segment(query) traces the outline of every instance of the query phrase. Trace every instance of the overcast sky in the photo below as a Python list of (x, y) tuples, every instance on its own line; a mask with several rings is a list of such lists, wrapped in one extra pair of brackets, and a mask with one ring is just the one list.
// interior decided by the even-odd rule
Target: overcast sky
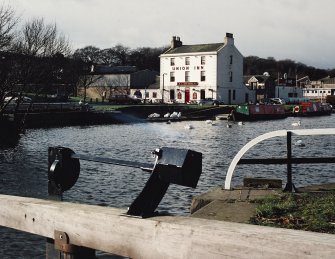
[(160, 47), (169, 45), (173, 35), (179, 36), (184, 44), (213, 43), (222, 42), (227, 31), (234, 34), (235, 44), (244, 56), (254, 55), (264, 58), (273, 57), (277, 60), (290, 59), (320, 68), (335, 68), (335, 35), (334, 31), (335, 19), (335, 0), (185, 0), (0, 0), (12, 6), (22, 17), (23, 21), (36, 17), (43, 17), (47, 23), (56, 23), (59, 29), (67, 36), (75, 49), (91, 45), (101, 48), (106, 48), (121, 44), (130, 48), (145, 47)]

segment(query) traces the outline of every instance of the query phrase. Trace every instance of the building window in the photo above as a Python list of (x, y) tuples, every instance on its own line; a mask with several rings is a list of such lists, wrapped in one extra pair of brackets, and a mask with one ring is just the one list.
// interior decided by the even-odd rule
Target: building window
[(152, 95), (153, 98), (157, 98), (157, 92), (153, 92)]
[(175, 82), (175, 73), (174, 72), (170, 72), (170, 82)]
[(177, 98), (180, 99), (182, 99), (182, 95), (180, 91), (177, 93)]
[(205, 65), (206, 61), (205, 63), (205, 56), (201, 56), (201, 65)]
[(206, 79), (205, 71), (201, 71), (201, 81), (205, 81)]
[(175, 65), (175, 58), (171, 58), (170, 61), (170, 65), (173, 66)]
[(185, 60), (185, 65), (190, 65), (190, 57), (186, 57)]
[(193, 100), (197, 100), (197, 92), (193, 92), (193, 97), (192, 95)]
[(190, 72), (189, 71), (185, 71), (185, 82), (189, 82), (190, 80), (190, 74), (189, 76)]
[(308, 93), (309, 93), (309, 90), (305, 91)]
[(232, 98), (234, 101), (236, 97), (236, 93), (235, 90), (233, 90), (233, 94)]
[(231, 70), (229, 73), (229, 82), (232, 82), (233, 80), (233, 73)]
[(145, 98), (149, 98), (149, 92), (145, 92)]
[(233, 57), (234, 56), (230, 55), (230, 64), (233, 64)]
[(288, 93), (288, 97), (297, 97), (297, 93)]

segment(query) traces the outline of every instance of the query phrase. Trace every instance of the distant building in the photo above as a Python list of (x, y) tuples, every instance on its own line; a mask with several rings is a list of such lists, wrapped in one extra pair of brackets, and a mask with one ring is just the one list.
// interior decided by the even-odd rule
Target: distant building
[(160, 89), (160, 85), (159, 83), (160, 79), (158, 75), (156, 75), (154, 83), (153, 81), (149, 82), (148, 80), (148, 84), (144, 86), (142, 85), (133, 86), (132, 85), (130, 94), (138, 97), (142, 99), (144, 103), (160, 103), (162, 97)]
[(275, 87), (275, 97), (278, 98), (284, 99), (286, 100), (290, 98), (302, 98), (303, 96), (303, 92), (302, 88), (298, 85), (298, 81), (294, 78), (287, 78), (284, 74), (284, 78), (278, 78), (275, 82), (276, 86)]
[(244, 81), (244, 83), (250, 90), (254, 90), (255, 94), (255, 98), (257, 102), (262, 102), (264, 99), (273, 98), (275, 97), (275, 83), (274, 78), (272, 78), (269, 74), (265, 72), (263, 75), (246, 75), (243, 77)]
[(227, 33), (223, 43), (190, 45), (183, 45), (179, 37), (173, 37), (171, 43), (171, 47), (164, 53), (160, 57), (160, 88), (164, 102), (193, 103), (201, 99), (208, 98), (213, 98), (222, 101), (226, 104), (238, 104), (251, 101), (255, 101), (253, 91), (248, 89), (243, 83), (243, 57), (234, 44), (233, 34)]
[(136, 66), (117, 66), (113, 67), (100, 65), (92, 66), (90, 74), (85, 76), (89, 76), (93, 77), (92, 82), (87, 89), (87, 97), (90, 98), (109, 99), (113, 95), (127, 95), (131, 94), (131, 90), (143, 87), (144, 88), (154, 83), (159, 72), (148, 70), (142, 70), (138, 71)]
[(303, 91), (303, 96), (308, 98), (314, 100), (324, 101), (328, 95), (335, 95), (335, 78), (332, 78), (328, 76), (328, 77), (315, 81), (310, 81), (310, 83), (305, 85)]

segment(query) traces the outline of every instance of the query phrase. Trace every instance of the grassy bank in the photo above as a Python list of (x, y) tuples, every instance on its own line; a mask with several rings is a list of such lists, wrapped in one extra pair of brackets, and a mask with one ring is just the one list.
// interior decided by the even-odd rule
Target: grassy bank
[(267, 197), (255, 202), (259, 204), (256, 210), (256, 215), (250, 219), (250, 223), (260, 225), (279, 227), (311, 231), (335, 234), (335, 194), (334, 190), (329, 192), (311, 193), (287, 193), (276, 196)]

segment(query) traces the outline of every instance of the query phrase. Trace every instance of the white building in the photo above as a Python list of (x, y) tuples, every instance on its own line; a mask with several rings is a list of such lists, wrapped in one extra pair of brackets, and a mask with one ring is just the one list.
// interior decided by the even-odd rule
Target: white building
[(303, 92), (302, 87), (298, 86), (298, 82), (296, 78), (287, 78), (286, 74), (285, 73), (283, 78), (279, 78), (276, 80), (275, 95), (276, 98), (280, 98), (285, 100), (289, 100), (291, 98), (302, 98), (303, 96)]
[(191, 45), (183, 45), (179, 37), (173, 37), (170, 48), (160, 56), (160, 84), (164, 102), (173, 101), (181, 103), (193, 103), (201, 99), (208, 98), (213, 98), (222, 101), (226, 104), (238, 104), (252, 101), (253, 103), (255, 94), (244, 85), (243, 80), (243, 57), (234, 44), (233, 34), (227, 33), (223, 43)]
[(328, 75), (328, 77), (321, 79), (317, 81), (312, 81), (308, 84), (306, 84), (304, 89), (303, 90), (303, 96), (313, 100), (318, 100), (322, 102), (325, 101), (327, 96), (330, 95), (335, 95), (335, 78), (330, 78)]

